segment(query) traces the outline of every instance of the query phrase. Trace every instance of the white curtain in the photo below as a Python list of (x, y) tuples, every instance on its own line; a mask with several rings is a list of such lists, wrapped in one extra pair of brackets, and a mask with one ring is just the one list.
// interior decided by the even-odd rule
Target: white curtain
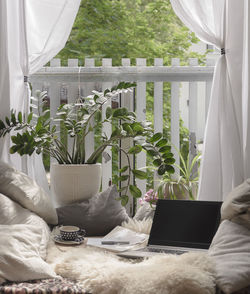
[(206, 127), (202, 161), (201, 166), (200, 181), (198, 198), (202, 200), (223, 200), (232, 189), (250, 177), (250, 139), (249, 132), (250, 126), (249, 107), (249, 63), (248, 59), (249, 51), (249, 7), (248, 0), (237, 1), (233, 0), (171, 0), (172, 6), (176, 13), (186, 26), (190, 28), (203, 42), (215, 45), (219, 49), (225, 48), (225, 54), (222, 54), (216, 65), (214, 75), (210, 102)]
[[(80, 4), (80, 0), (0, 0), (0, 106), (0, 118), (4, 119), (6, 115), (9, 115), (11, 109), (27, 112), (29, 108), (29, 94), (28, 83), (23, 80), (27, 77), (38, 70), (57, 54), (64, 46), (68, 38)], [(18, 169), (24, 171), (48, 191), (48, 185), (46, 179), (41, 157), (36, 155), (31, 157), (26, 156), (21, 158), (19, 155), (9, 155), (10, 140), (8, 136), (0, 141), (0, 159), (13, 165)]]

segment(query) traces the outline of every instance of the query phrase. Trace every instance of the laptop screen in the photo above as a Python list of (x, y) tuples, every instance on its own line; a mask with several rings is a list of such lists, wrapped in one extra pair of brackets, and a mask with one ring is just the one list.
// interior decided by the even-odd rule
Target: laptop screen
[(215, 233), (216, 233), (220, 220), (220, 210), (222, 202), (203, 201), (193, 200), (163, 200), (158, 200), (149, 239), (148, 245), (159, 245), (183, 247), (208, 249)]

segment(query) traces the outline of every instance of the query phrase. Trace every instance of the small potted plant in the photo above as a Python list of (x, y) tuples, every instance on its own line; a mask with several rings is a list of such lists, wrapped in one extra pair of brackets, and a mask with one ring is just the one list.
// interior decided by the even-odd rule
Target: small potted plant
[(197, 196), (198, 188), (198, 167), (200, 163), (201, 155), (199, 152), (191, 161), (188, 154), (186, 161), (179, 150), (179, 154), (181, 163), (180, 165), (174, 164), (181, 174), (177, 177), (166, 172), (160, 180), (157, 188), (158, 198), (176, 199), (186, 199), (195, 200)]
[[(57, 164), (52, 164), (51, 173), (51, 184), (57, 197), (58, 204), (66, 204), (83, 199), (87, 199), (99, 191), (101, 178), (101, 166), (98, 161), (107, 147), (110, 146), (126, 154), (128, 161), (128, 165), (123, 167), (120, 171), (120, 175), (117, 180), (127, 182), (120, 198), (124, 206), (128, 201), (128, 190), (136, 198), (141, 197), (141, 192), (136, 185), (131, 184), (131, 174), (140, 179), (147, 179), (147, 173), (137, 169), (132, 169), (129, 159), (129, 154), (136, 154), (144, 150), (153, 157), (159, 174), (163, 174), (166, 172), (174, 172), (172, 165), (174, 161), (167, 140), (163, 138), (161, 133), (154, 134), (149, 122), (138, 122), (136, 119), (136, 114), (123, 107), (115, 109), (107, 106), (105, 116), (103, 119), (101, 109), (104, 104), (113, 97), (125, 91), (130, 91), (136, 84), (122, 82), (111, 89), (107, 89), (103, 92), (95, 92), (91, 95), (73, 103), (69, 104), (64, 104), (59, 107), (54, 118), (50, 117), (49, 109), (44, 109), (46, 92), (37, 92), (37, 97), (32, 98), (31, 111), (27, 117), (20, 112), (17, 114), (12, 110), (10, 117), (6, 117), (4, 121), (0, 119), (0, 138), (14, 130), (16, 132), (10, 137), (13, 144), (10, 149), (10, 153), (19, 153), (21, 156), (25, 154), (32, 155), (34, 152), (48, 154), (57, 161)], [(88, 134), (100, 128), (103, 123), (111, 123), (116, 122), (115, 126), (110, 136), (102, 134), (100, 144), (87, 159), (86, 157), (85, 148), (85, 139)], [(59, 130), (59, 125), (64, 128), (72, 139), (73, 145), (71, 152), (68, 151), (67, 145), (60, 139)], [(123, 150), (119, 145), (119, 141), (125, 138), (133, 138), (134, 142), (134, 146), (127, 151)], [(84, 169), (84, 171), (78, 174), (77, 170)], [(64, 171), (70, 169), (71, 173)], [(66, 192), (65, 196), (61, 195)]]

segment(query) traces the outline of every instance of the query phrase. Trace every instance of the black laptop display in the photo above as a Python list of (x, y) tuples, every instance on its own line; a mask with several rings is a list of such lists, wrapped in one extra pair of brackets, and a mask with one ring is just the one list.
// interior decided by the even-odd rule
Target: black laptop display
[(219, 225), (220, 219), (220, 214), (221, 202), (178, 200), (158, 200), (157, 206), (149, 239), (148, 245), (158, 245), (180, 247), (195, 248), (208, 249), (215, 233)]
[(220, 211), (222, 202), (181, 200), (158, 200), (148, 243), (146, 247), (140, 249), (127, 251), (117, 254), (120, 256), (132, 258), (137, 258), (148, 257), (157, 254), (165, 253), (178, 254), (182, 254), (189, 251), (202, 251), (208, 249), (220, 223)]

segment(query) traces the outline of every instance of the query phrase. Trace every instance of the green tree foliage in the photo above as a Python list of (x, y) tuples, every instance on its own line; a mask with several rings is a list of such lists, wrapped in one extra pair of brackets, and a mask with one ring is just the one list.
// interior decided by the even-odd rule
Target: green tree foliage
[[(175, 14), (171, 6), (170, 0), (82, 0), (71, 34), (64, 49), (56, 56), (62, 60), (62, 64), (66, 65), (68, 58), (75, 58), (79, 59), (79, 64), (84, 65), (84, 58), (95, 58), (97, 66), (101, 65), (101, 58), (112, 58), (113, 66), (120, 66), (122, 58), (130, 58), (133, 66), (136, 58), (147, 58), (147, 65), (153, 65), (154, 58), (163, 58), (165, 65), (171, 65), (171, 58), (180, 58), (181, 64), (186, 64), (189, 57), (197, 57), (200, 63), (203, 64), (205, 56), (194, 52), (190, 52), (190, 46), (198, 41), (194, 34), (187, 29)], [(170, 99), (170, 83), (164, 83), (164, 134), (170, 140), (170, 116), (171, 112)], [(184, 126), (180, 118), (180, 148), (184, 158), (187, 158), (188, 148), (188, 131)], [(153, 83), (147, 83), (147, 119), (153, 122)], [(149, 186), (153, 180), (152, 173), (148, 173), (148, 178)], [(147, 159), (147, 166), (152, 164), (150, 158)], [(117, 156), (113, 152), (114, 162), (117, 162)], [(113, 168), (113, 170), (117, 170), (117, 167)]]
[(194, 34), (185, 27), (173, 11), (169, 0), (82, 0), (70, 37), (65, 47), (58, 55), (64, 62), (69, 58), (77, 58), (83, 63), (84, 58), (88, 57), (97, 59), (97, 65), (102, 58), (113, 58), (113, 65), (120, 65), (122, 58), (131, 58), (133, 62), (137, 57), (146, 58), (151, 65), (154, 57), (160, 57), (164, 58), (164, 65), (170, 65), (171, 58), (178, 57), (184, 62), (187, 58), (195, 55), (201, 59), (203, 57), (196, 54), (188, 52), (190, 45), (198, 41)]

